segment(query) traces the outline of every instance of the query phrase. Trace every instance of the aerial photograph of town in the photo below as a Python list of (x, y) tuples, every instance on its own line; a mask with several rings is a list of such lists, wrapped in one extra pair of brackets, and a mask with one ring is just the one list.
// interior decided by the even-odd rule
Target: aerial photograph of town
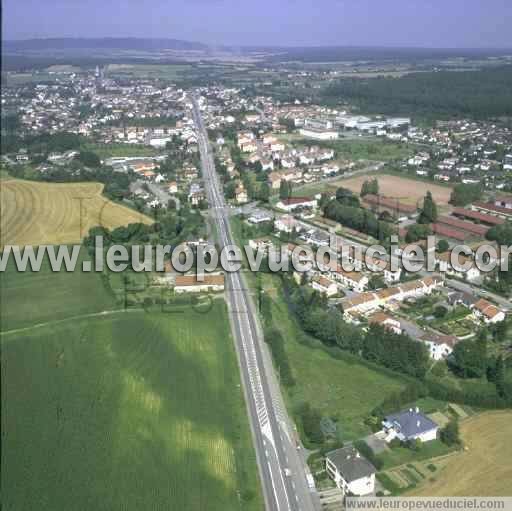
[(508, 0), (284, 0), (249, 3), (235, 0), (44, 0), (2, 0), (0, 206), (1, 507), (6, 511), (196, 511), (479, 510), (512, 510), (512, 2)]

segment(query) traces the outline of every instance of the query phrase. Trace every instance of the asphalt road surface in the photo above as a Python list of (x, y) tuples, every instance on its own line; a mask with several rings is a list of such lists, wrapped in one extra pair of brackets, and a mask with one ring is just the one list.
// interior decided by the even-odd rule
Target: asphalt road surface
[[(254, 304), (241, 272), (226, 272), (226, 294), (231, 325), (235, 340), (258, 465), (266, 509), (270, 511), (307, 511), (317, 509), (317, 495), (314, 489), (310, 489), (306, 476), (309, 471), (302, 455), (302, 451), (297, 448), (293, 427), (285, 408), (279, 386), (268, 351), (263, 344), (262, 336), (257, 314)], [(221, 247), (234, 244), (228, 220), (228, 210), (215, 169), (214, 162), (203, 121), (197, 101), (193, 98), (193, 114), (197, 131), (203, 177), (210, 207), (217, 229)]]

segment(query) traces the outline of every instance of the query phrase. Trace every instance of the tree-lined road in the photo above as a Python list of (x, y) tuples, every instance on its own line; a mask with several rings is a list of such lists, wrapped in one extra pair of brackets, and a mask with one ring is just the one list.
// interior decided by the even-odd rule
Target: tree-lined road
[[(255, 307), (241, 272), (226, 272), (226, 294), (231, 325), (236, 344), (255, 448), (266, 509), (270, 511), (313, 511), (316, 507), (316, 493), (309, 488), (306, 475), (310, 471), (297, 450), (292, 423), (287, 414), (268, 351), (264, 345)], [(196, 97), (192, 98), (194, 119), (197, 131), (202, 170), (207, 196), (216, 227), (221, 247), (234, 244), (229, 225), (227, 208), (221, 187), (216, 172), (206, 131)]]

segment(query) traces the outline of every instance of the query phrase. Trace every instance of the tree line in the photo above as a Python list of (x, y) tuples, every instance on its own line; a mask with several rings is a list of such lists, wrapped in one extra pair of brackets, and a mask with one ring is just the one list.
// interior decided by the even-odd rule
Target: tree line
[(414, 340), (405, 334), (397, 334), (379, 325), (371, 325), (367, 332), (356, 326), (344, 321), (341, 311), (328, 308), (324, 297), (306, 287), (297, 285), (289, 278), (284, 277), (285, 290), (289, 305), (298, 319), (304, 331), (309, 334), (316, 337), (329, 346), (336, 346), (360, 357), (367, 361), (415, 378), (424, 378), (428, 368), (429, 356), (425, 345)]
[(459, 117), (470, 117), (482, 119), (512, 115), (512, 89), (510, 85), (512, 78), (512, 65), (482, 70), (453, 72), (450, 71), (413, 73), (398, 78), (380, 77), (364, 80), (353, 78), (343, 78), (329, 85), (322, 91), (321, 96), (326, 103), (337, 103), (341, 98), (357, 106), (363, 111), (377, 112), (388, 115), (411, 115), (429, 120)]
[(359, 231), (369, 235), (384, 243), (388, 242), (390, 237), (395, 231), (394, 226), (388, 222), (382, 221), (377, 218), (375, 214), (365, 208), (361, 207), (359, 199), (353, 192), (347, 189), (341, 187), (337, 189), (335, 198), (328, 201), (324, 206), (324, 216), (345, 226)]

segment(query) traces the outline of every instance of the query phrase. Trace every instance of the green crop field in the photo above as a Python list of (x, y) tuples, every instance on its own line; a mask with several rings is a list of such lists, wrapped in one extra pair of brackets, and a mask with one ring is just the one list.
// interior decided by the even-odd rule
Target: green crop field
[(98, 319), (76, 321), (3, 337), (2, 344), (2, 427), (3, 444), (2, 467), (3, 508), (15, 510), (98, 509), (158, 509), (205, 510), (259, 509), (256, 469), (235, 359), (223, 302), (219, 301), (208, 314), (200, 314), (190, 309), (174, 314), (134, 312), (122, 312)]
[[(49, 262), (45, 259), (39, 272), (17, 272), (11, 256), (5, 272), (0, 273), (0, 330), (4, 331), (28, 327), (35, 324), (61, 320), (87, 314), (97, 313), (118, 308), (113, 297), (102, 284), (100, 273), (84, 273), (80, 271), (70, 272), (52, 272)], [(79, 261), (80, 268), (86, 256), (82, 252)]]
[(182, 511), (211, 510), (260, 510), (263, 506), (260, 494), (256, 464), (225, 304), (221, 299), (213, 300), (211, 309), (176, 305), (163, 312), (145, 312), (141, 310), (119, 310), (98, 273), (53, 273), (46, 267), (42, 273), (17, 273), (10, 267), (0, 277), (2, 306), (1, 365), (2, 397), (1, 421), (2, 439), (2, 508), (6, 510), (107, 510), (174, 509)]

